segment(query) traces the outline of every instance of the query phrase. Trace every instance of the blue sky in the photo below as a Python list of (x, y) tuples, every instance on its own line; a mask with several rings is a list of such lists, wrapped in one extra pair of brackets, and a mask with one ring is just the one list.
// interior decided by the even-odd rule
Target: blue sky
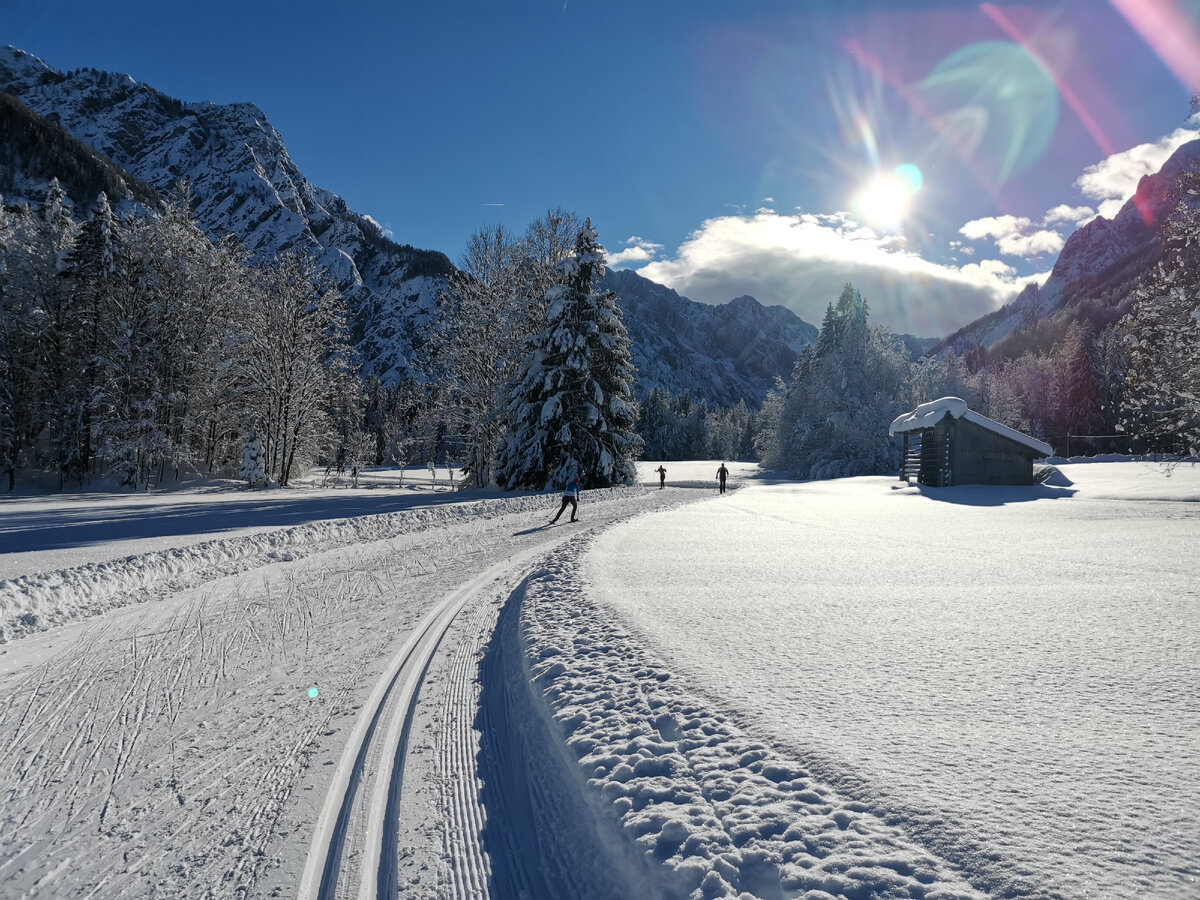
[(0, 40), (32, 53), (60, 71), (89, 66), (127, 74), (182, 100), (252, 101), (263, 109), (305, 176), (376, 220), (398, 241), (459, 257), (472, 230), (499, 222), (519, 231), (552, 206), (591, 216), (613, 259), (702, 302), (722, 302), (745, 293), (789, 306), (815, 325), (847, 279), (864, 291), (876, 321), (898, 331), (939, 337), (1013, 297), (1025, 279), (1045, 277), (1066, 235), (1097, 212), (1112, 214), (1143, 172), (1156, 170), (1171, 149), (1189, 136), (1190, 85), (1200, 81), (1200, 3), (1195, 0), (1074, 0), (974, 3), (945, 0), (793, 0), (782, 2), (571, 0), (439, 0), (435, 2), (84, 2), (0, 0)]

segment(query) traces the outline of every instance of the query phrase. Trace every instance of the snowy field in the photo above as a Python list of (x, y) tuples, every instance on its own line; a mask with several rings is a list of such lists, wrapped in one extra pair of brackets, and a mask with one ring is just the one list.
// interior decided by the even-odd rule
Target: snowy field
[(1075, 897), (1200, 897), (1200, 639), (1200, 466), (1177, 467), (1168, 478), (1156, 465), (1122, 462), (1064, 465), (1051, 484), (1030, 489), (990, 487), (921, 489), (879, 477), (804, 484), (756, 484), (716, 503), (688, 507), (607, 532), (588, 555), (584, 573), (599, 607), (614, 609), (667, 664), (717, 705), (736, 711), (736, 720), (875, 816), (895, 824), (991, 894)]
[(753, 466), (731, 463), (731, 492), (716, 495), (716, 461), (668, 464), (665, 490), (647, 462), (634, 489), (585, 492), (578, 525), (547, 527), (556, 497), (458, 493), (413, 477), (262, 493), (209, 489), (148, 496), (24, 497), (0, 502), (0, 807), (0, 897), (382, 897), (515, 898), (1200, 897), (1200, 608), (1197, 603), (1200, 469), (1130, 462), (1064, 463), (1051, 483), (1031, 488), (917, 489), (884, 477), (797, 484), (761, 478)]

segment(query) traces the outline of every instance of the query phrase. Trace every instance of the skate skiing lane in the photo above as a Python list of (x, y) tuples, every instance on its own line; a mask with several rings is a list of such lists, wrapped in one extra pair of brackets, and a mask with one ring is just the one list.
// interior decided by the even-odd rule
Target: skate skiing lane
[[(365, 900), (376, 897), (390, 867), (382, 848), (389, 798), (399, 793), (402, 773), (396, 771), (396, 762), (403, 752), (403, 736), (414, 709), (423, 676), (445, 633), (463, 608), (491, 584), (509, 577), (518, 580), (534, 561), (550, 553), (573, 536), (569, 533), (518, 553), (448, 592), (425, 616), (379, 678), (343, 750), (317, 820), (298, 892), (298, 900), (334, 900), (350, 823), (369, 752), (382, 761), (374, 780), (376, 786), (368, 803), (364, 854), (358, 865), (358, 899)], [(387, 730), (376, 746), (372, 746), (381, 727)]]

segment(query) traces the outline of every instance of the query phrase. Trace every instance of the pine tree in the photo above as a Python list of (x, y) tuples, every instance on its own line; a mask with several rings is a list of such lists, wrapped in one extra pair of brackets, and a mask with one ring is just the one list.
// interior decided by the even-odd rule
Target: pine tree
[(80, 477), (83, 462), (80, 458), (81, 432), (84, 425), (83, 407), (85, 391), (81, 383), (81, 374), (86, 365), (82, 357), (83, 331), (78, 299), (64, 275), (69, 267), (79, 233), (79, 227), (72, 217), (70, 201), (57, 179), (51, 179), (42, 209), (42, 217), (52, 241), (50, 265), (45, 269), (40, 291), (44, 320), (39, 340), (47, 406), (42, 413), (48, 425), (45, 434), (61, 484), (66, 477)]
[(10, 305), (6, 292), (7, 272), (7, 250), (14, 233), (9, 214), (0, 195), (0, 470), (7, 475), (8, 491), (15, 487), (15, 473), (17, 432), (16, 409), (16, 332), (18, 327), (15, 311)]
[(262, 444), (256, 430), (251, 429), (246, 438), (243, 451), (241, 465), (239, 471), (239, 477), (246, 479), (248, 486), (254, 488), (263, 485), (266, 481), (266, 474), (263, 464), (263, 453)]
[(10, 211), (0, 205), (0, 238), (2, 262), (0, 277), (0, 465), (7, 476), (9, 491), (15, 487), (18, 467), (41, 464), (37, 445), (39, 436), (46, 432), (48, 415), (55, 410), (48, 396), (49, 381), (45, 359), (44, 336), (46, 321), (43, 299), (48, 283), (56, 277), (50, 227), (26, 205)]
[(93, 455), (92, 399), (97, 387), (97, 357), (100, 347), (101, 312), (104, 307), (106, 293), (112, 290), (116, 279), (120, 277), (118, 224), (106, 194), (102, 191), (98, 196), (90, 217), (81, 225), (78, 239), (63, 273), (71, 283), (75, 295), (76, 317), (76, 363), (78, 370), (77, 391), (75, 395), (65, 399), (64, 406), (69, 416), (77, 421), (76, 431), (78, 472), (81, 484), (91, 466)]
[(647, 457), (653, 459), (672, 459), (672, 447), (674, 439), (674, 416), (669, 404), (669, 397), (661, 387), (655, 386), (648, 391), (639, 409), (638, 431), (644, 440), (644, 451)]
[(1092, 355), (1093, 341), (1090, 330), (1074, 324), (1068, 331), (1059, 357), (1061, 368), (1060, 419), (1065, 426), (1069, 444), (1069, 435), (1095, 435), (1107, 430), (1104, 418), (1101, 392)]
[(629, 350), (630, 342), (613, 292), (597, 293), (592, 282), (604, 272), (604, 251), (588, 219), (577, 237), (574, 253), (559, 264), (559, 281), (545, 292), (547, 328), (530, 339), (524, 374), (509, 403), (511, 422), (507, 441), (498, 463), (498, 481), (507, 488), (540, 488), (561, 484), (577, 474), (586, 488), (632, 483), (636, 476), (634, 461), (643, 445), (635, 430), (637, 410), (631, 389), (636, 376)]

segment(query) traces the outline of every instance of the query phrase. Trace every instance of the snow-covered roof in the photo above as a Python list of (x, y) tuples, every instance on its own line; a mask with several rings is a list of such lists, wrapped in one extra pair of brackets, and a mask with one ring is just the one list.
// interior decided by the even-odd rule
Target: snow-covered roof
[(1032, 449), (1044, 456), (1052, 456), (1053, 450), (1051, 446), (1014, 429), (1001, 424), (969, 409), (963, 399), (955, 397), (945, 397), (920, 405), (912, 411), (896, 418), (889, 427), (889, 435), (932, 427), (948, 413), (956, 419), (962, 418)]

